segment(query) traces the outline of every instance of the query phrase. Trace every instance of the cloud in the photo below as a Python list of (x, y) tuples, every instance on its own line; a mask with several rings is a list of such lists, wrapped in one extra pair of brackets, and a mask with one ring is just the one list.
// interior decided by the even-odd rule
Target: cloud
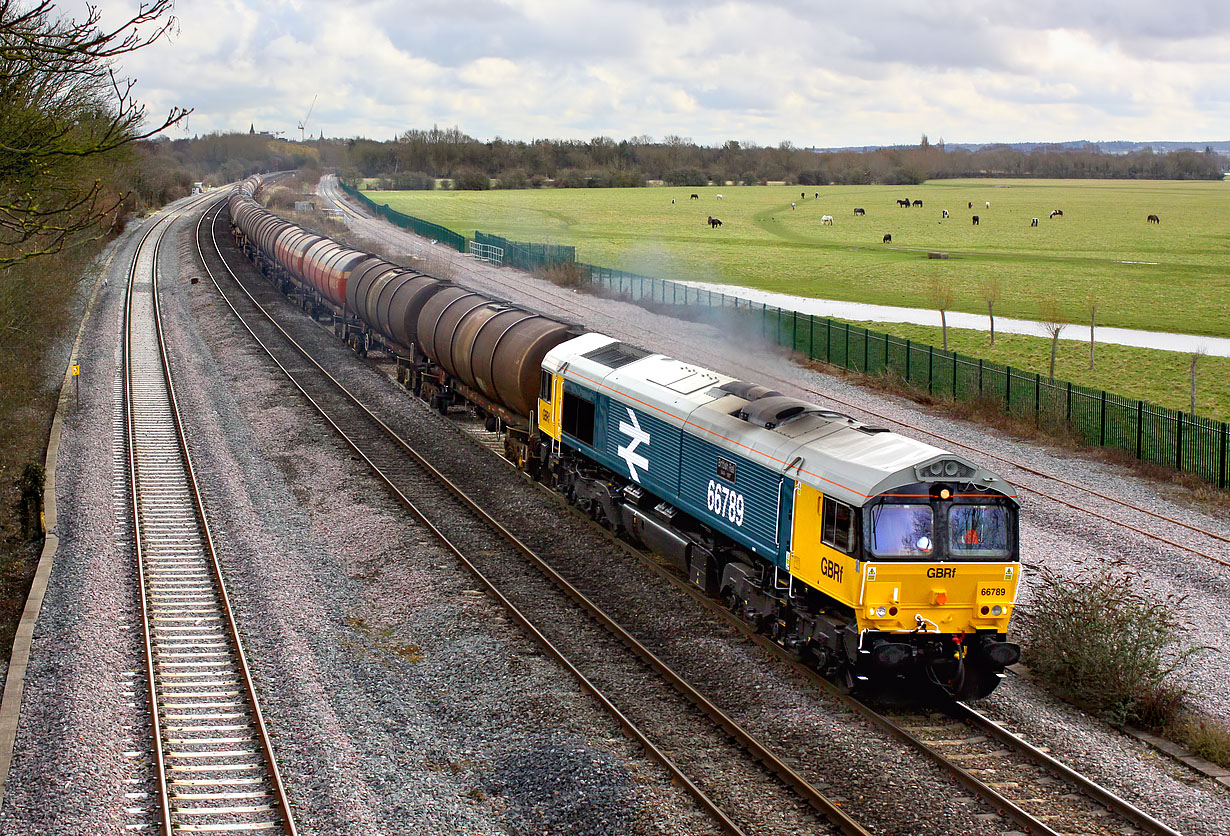
[[(709, 144), (736, 138), (770, 146), (787, 139), (801, 146), (915, 142), (922, 132), (951, 141), (1063, 140), (1076, 138), (1211, 139), (1230, 137), (1230, 117), (1221, 80), (1230, 68), (1224, 40), (1230, 32), (1230, 3), (1186, 2), (1181, 12), (1157, 2), (1032, 0), (1029, 4), (972, 0), (871, 0), (863, 3), (818, 5), (810, 0), (446, 0), (374, 0), (343, 4), (321, 0), (219, 0), (210, 4), (180, 4), (178, 35), (123, 60), (123, 72), (140, 80), (136, 91), (154, 117), (174, 105), (194, 106), (191, 131), (246, 130), (249, 124), (294, 135), (314, 96), (318, 99), (307, 129), (333, 136), (391, 137), (408, 128), (455, 124), (474, 136), (504, 138), (681, 135)], [(126, 9), (113, 3), (105, 13), (117, 21)]]

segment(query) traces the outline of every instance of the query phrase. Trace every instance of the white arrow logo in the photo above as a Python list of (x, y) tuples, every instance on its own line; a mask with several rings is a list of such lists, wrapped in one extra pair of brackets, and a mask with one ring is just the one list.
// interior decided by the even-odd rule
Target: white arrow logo
[(636, 468), (639, 467), (647, 471), (649, 463), (645, 457), (635, 452), (637, 448), (642, 442), (648, 445), (651, 439), (649, 433), (641, 428), (635, 414), (631, 408), (627, 408), (628, 413), (631, 423), (620, 421), (619, 430), (631, 439), (631, 444), (617, 447), (617, 454), (627, 462), (631, 477), (636, 483), (640, 481)]

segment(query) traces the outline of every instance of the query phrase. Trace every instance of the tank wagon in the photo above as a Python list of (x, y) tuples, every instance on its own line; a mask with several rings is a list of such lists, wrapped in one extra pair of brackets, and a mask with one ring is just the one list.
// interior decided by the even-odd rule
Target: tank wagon
[(771, 390), (575, 327), (324, 239), (268, 213), (253, 200), (260, 180), (248, 180), (228, 198), (237, 240), (266, 273), (293, 291), (315, 315), (332, 315), (337, 333), (362, 353), (377, 345), (398, 359), (399, 380), (442, 412), (462, 402), (486, 417), (489, 429), (504, 428), (506, 457), (610, 528), (669, 559), (685, 576), (768, 635), (844, 684), (894, 689), (927, 678), (961, 700), (988, 695), (1021, 652), (1006, 636), (1020, 578), (1016, 492), (995, 474), (955, 454)]

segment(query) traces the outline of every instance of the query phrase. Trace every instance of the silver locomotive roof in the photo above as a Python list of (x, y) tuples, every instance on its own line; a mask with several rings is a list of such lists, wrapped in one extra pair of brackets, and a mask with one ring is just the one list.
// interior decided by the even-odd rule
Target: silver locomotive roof
[(557, 346), (547, 354), (542, 366), (585, 388), (599, 391), (616, 401), (641, 410), (723, 448), (851, 504), (862, 505), (870, 499), (907, 485), (931, 481), (970, 484), (1015, 498), (1015, 490), (993, 473), (961, 456), (882, 428), (869, 426), (840, 413), (659, 354), (651, 354), (602, 334), (588, 333)]

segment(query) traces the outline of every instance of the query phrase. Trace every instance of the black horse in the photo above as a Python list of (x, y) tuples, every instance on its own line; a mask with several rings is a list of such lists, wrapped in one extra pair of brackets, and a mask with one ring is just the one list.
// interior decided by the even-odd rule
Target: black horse
[(708, 222), (712, 229), (722, 225), (722, 221), (719, 219), (712, 216), (708, 216)]

